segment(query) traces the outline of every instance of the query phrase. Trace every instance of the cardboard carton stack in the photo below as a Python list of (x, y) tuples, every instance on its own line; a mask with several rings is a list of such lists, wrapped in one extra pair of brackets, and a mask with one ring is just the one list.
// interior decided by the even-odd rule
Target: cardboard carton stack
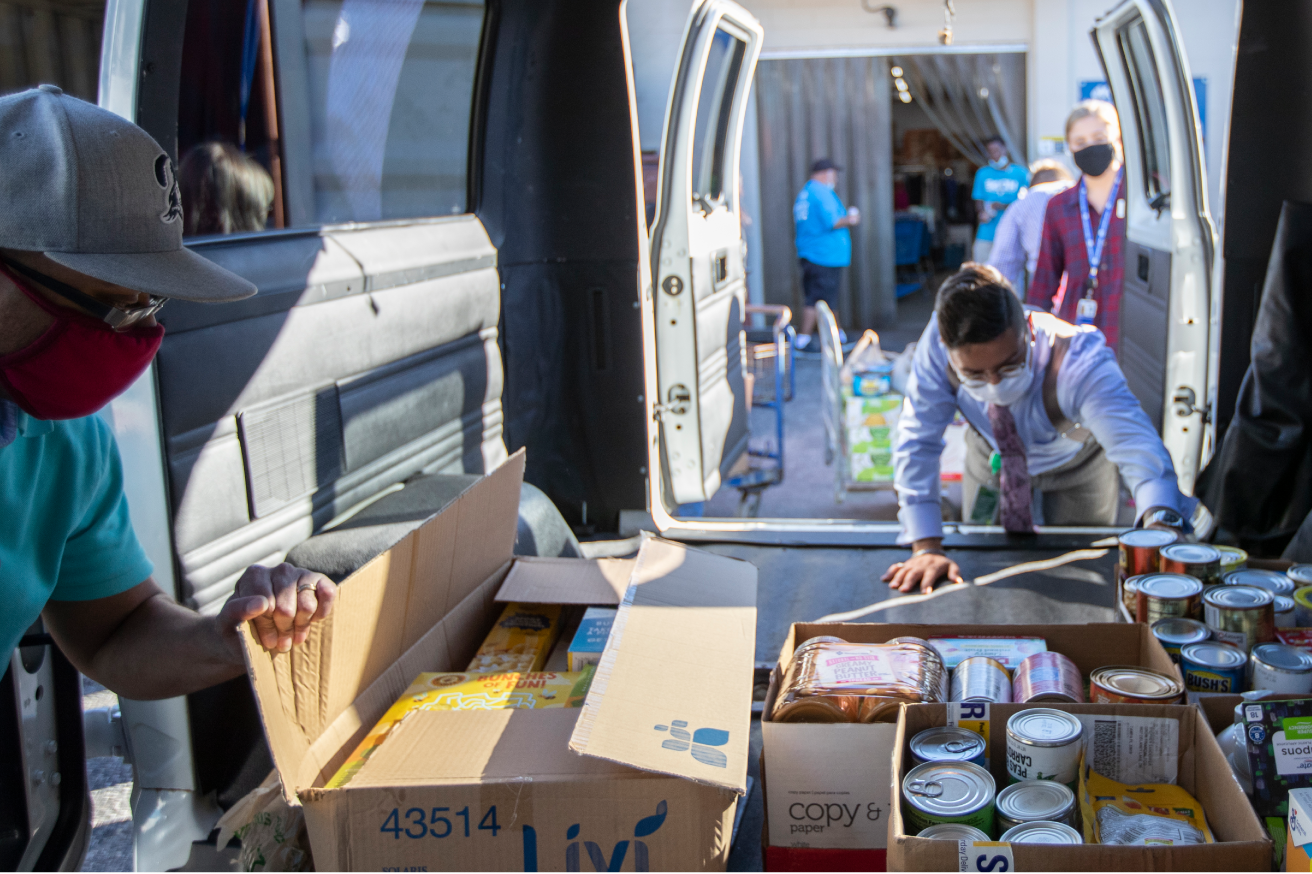
[[(247, 634), (244, 647), (267, 739), (288, 801), (302, 805), (316, 866), (321, 870), (722, 869), (726, 864), (736, 805), (746, 788), (756, 612), (756, 571), (751, 565), (655, 539), (647, 540), (635, 560), (517, 559), (512, 556), (523, 462), (522, 452), (465, 491), (455, 502), (343, 582), (334, 615), (313, 629), (306, 645), (286, 654), (268, 654)], [(375, 724), (420, 673), (461, 671), (471, 660), (506, 604), (612, 605), (618, 612), (584, 705), (578, 709), (416, 710), (400, 721), (341, 789), (324, 786)]]

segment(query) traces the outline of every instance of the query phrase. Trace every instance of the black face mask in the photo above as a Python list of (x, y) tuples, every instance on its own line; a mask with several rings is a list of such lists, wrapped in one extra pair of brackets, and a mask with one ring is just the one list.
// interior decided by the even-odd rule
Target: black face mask
[(1110, 144), (1095, 144), (1075, 152), (1072, 156), (1077, 167), (1084, 173), (1091, 176), (1101, 176), (1109, 167), (1115, 156), (1114, 146)]

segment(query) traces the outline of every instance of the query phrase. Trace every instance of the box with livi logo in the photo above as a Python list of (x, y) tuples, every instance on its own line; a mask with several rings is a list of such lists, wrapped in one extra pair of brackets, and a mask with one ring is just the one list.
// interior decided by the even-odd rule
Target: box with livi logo
[[(756, 569), (749, 564), (650, 537), (633, 560), (513, 558), (523, 452), (473, 485), (448, 507), (343, 582), (334, 614), (291, 654), (266, 654), (247, 633), (245, 651), (267, 738), (288, 800), (302, 805), (318, 870), (722, 870), (726, 866), (737, 803), (746, 790), (756, 618)], [(355, 747), (419, 673), (462, 670), (508, 602), (617, 606), (613, 627), (582, 708), (454, 711), (416, 710), (397, 723), (344, 787), (323, 788)]]

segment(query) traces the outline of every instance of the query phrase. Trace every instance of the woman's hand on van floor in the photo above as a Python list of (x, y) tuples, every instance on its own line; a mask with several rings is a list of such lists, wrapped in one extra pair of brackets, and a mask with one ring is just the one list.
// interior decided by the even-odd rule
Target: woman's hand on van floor
[(930, 592), (938, 580), (946, 578), (953, 583), (964, 582), (958, 564), (941, 552), (918, 552), (905, 562), (899, 562), (889, 567), (881, 579), (888, 582), (891, 589), (901, 592), (909, 592), (917, 588), (923, 593)]
[(242, 623), (250, 621), (255, 637), (267, 651), (285, 653), (305, 641), (312, 623), (323, 620), (331, 613), (337, 594), (337, 586), (324, 575), (283, 563), (271, 568), (253, 564), (238, 581), (234, 593), (225, 604), (219, 615), (219, 622), (226, 632), (230, 630), (234, 646), (237, 633)]

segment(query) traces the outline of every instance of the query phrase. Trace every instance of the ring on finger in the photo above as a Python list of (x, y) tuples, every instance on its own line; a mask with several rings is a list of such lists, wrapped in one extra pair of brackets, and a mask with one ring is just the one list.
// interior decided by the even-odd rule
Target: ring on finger
[(297, 592), (299, 593), (303, 591), (317, 591), (317, 584), (310, 582), (302, 582), (297, 585)]

